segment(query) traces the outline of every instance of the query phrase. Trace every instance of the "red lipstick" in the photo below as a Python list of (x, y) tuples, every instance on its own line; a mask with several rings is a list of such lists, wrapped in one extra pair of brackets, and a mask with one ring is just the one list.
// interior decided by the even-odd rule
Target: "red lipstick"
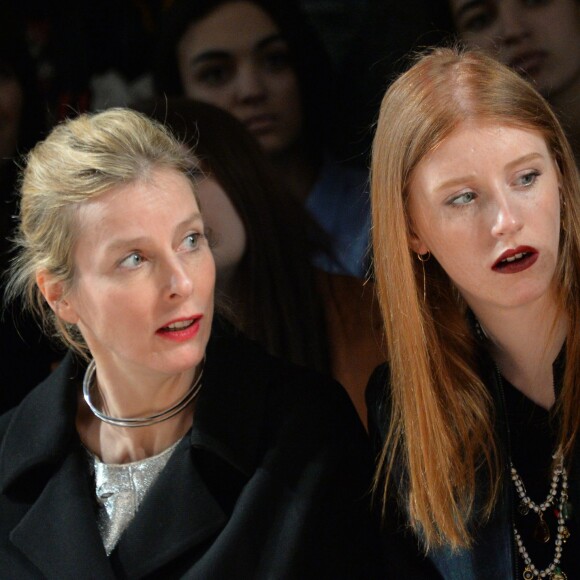
[(199, 331), (202, 315), (197, 315), (190, 317), (183, 317), (171, 321), (156, 331), (156, 335), (176, 342), (185, 342), (194, 338)]
[(528, 246), (518, 246), (517, 248), (504, 251), (494, 263), (492, 268), (495, 272), (509, 274), (518, 273), (528, 269), (536, 262), (539, 256), (539, 252), (535, 248)]

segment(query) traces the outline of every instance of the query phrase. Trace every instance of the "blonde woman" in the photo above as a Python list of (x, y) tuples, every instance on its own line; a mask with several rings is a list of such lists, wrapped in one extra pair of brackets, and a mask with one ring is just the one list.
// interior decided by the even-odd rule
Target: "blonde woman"
[(517, 579), (580, 577), (578, 509), (580, 505), (580, 366), (580, 186), (572, 153), (557, 119), (542, 97), (523, 79), (503, 65), (481, 54), (438, 48), (421, 58), (389, 88), (383, 100), (373, 147), (372, 175), (373, 235), (376, 276), (388, 347), (388, 363), (376, 371), (367, 390), (371, 430), (377, 443), (379, 460), (375, 483), (377, 502), (383, 509), (387, 569), (408, 578)]
[(22, 296), (50, 330), (51, 325), (71, 349), (54, 373), (27, 396), (17, 408), (0, 418), (0, 576), (8, 578), (201, 578), (366, 577), (374, 562), (371, 520), (365, 496), (370, 480), (371, 462), (364, 431), (344, 391), (334, 382), (269, 356), (213, 316), (215, 267), (195, 193), (195, 162), (192, 155), (160, 125), (133, 111), (115, 109), (91, 116), (83, 116), (60, 125), (30, 153), (23, 176), (18, 258), (14, 265), (8, 292)]

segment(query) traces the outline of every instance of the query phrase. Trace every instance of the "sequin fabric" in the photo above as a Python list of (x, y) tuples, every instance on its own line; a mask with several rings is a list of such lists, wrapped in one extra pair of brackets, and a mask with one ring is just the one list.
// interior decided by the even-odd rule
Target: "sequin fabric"
[(107, 555), (111, 554), (122, 534), (134, 517), (148, 491), (168, 461), (179, 442), (155, 456), (127, 464), (108, 464), (101, 462), (99, 458), (89, 452), (91, 467), (94, 473), (96, 496), (98, 507), (97, 523)]

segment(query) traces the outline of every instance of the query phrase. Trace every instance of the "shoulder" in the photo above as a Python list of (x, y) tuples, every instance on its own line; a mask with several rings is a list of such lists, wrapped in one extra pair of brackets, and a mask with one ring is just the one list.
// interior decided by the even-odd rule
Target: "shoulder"
[[(372, 464), (368, 438), (346, 391), (332, 378), (269, 355), (260, 347), (234, 331), (223, 332), (219, 329), (208, 346), (206, 393), (198, 402), (199, 408), (208, 419), (208, 428), (216, 429), (219, 416), (220, 432), (228, 441), (228, 445), (237, 447), (241, 436), (245, 436), (248, 443), (244, 455), (253, 447), (258, 456), (271, 452), (270, 457), (284, 458), (285, 463), (299, 469), (301, 464), (323, 452), (331, 463), (341, 457), (359, 455), (363, 463)], [(226, 420), (230, 425), (224, 426)]]
[(26, 473), (33, 471), (38, 466), (54, 463), (56, 459), (65, 453), (76, 432), (74, 422), (76, 406), (76, 390), (73, 386), (77, 384), (82, 363), (69, 352), (53, 373), (26, 396), (19, 405), (0, 417), (0, 487), (2, 488)]

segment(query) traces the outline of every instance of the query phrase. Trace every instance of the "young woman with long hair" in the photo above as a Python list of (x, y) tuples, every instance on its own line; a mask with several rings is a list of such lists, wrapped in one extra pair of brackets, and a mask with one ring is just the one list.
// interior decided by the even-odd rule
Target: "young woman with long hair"
[(416, 578), (573, 578), (580, 574), (580, 559), (566, 538), (578, 534), (578, 516), (569, 507), (580, 505), (579, 435), (580, 421), (580, 186), (573, 154), (555, 114), (531, 85), (505, 66), (483, 54), (453, 49), (436, 49), (422, 57), (390, 86), (382, 103), (373, 149), (372, 174), (373, 238), (376, 280), (385, 326), (388, 360), (372, 377), (367, 393), (371, 431), (379, 449), (375, 488), (377, 501), (383, 508), (388, 568)]

